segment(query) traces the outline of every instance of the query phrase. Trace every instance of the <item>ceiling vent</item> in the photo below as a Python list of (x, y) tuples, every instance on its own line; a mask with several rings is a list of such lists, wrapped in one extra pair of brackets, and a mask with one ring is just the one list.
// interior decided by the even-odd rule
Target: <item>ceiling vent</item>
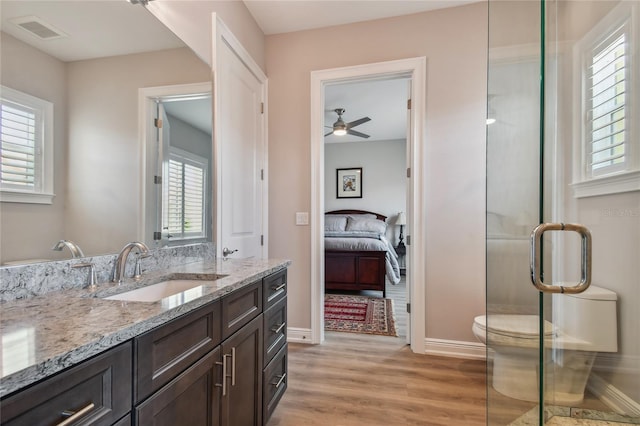
[(35, 16), (26, 16), (12, 19), (9, 21), (36, 37), (42, 40), (51, 40), (69, 36), (62, 31), (56, 28), (52, 25)]

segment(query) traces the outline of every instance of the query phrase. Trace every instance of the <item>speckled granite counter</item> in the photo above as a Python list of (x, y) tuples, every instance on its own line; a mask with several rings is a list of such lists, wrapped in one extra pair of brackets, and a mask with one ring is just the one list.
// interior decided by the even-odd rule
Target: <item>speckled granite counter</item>
[[(193, 263), (146, 275), (141, 282), (126, 281), (121, 287), (111, 283), (99, 284), (97, 291), (92, 292), (86, 289), (74, 289), (55, 292), (35, 297), (0, 304), (0, 332), (2, 340), (0, 364), (0, 398), (5, 396), (130, 339), (170, 320), (193, 310), (288, 266), (291, 262), (287, 260), (221, 260)], [(157, 302), (140, 302), (105, 300), (101, 298), (167, 279), (203, 279), (197, 298), (183, 297), (170, 297)], [(224, 277), (211, 281), (216, 274)]]

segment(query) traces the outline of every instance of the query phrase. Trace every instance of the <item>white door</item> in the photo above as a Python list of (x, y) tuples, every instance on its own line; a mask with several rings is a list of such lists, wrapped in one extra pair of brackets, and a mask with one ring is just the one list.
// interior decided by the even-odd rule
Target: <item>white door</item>
[(218, 125), (219, 181), (218, 229), (217, 248), (219, 257), (247, 258), (252, 257), (261, 258), (265, 257), (264, 227), (263, 212), (265, 200), (263, 198), (265, 145), (263, 104), (264, 98), (264, 83), (244, 63), (228, 43), (223, 40), (217, 44), (217, 65)]

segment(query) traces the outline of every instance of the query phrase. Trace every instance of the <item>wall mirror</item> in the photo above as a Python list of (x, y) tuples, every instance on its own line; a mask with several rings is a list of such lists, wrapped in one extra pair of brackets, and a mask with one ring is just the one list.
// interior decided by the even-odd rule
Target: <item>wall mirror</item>
[[(1, 77), (3, 104), (5, 95), (13, 90), (49, 102), (53, 112), (49, 128), (50, 144), (34, 150), (34, 171), (42, 173), (53, 196), (48, 201), (16, 199), (12, 188), (2, 191), (0, 206), (0, 266), (72, 258), (72, 252), (63, 245), (61, 251), (51, 250), (60, 240), (74, 241), (85, 256), (117, 253), (128, 241), (143, 240), (152, 246), (211, 240), (211, 225), (204, 219), (210, 216), (212, 187), (211, 132), (211, 94), (201, 89), (211, 82), (211, 69), (149, 12), (143, 7), (125, 2), (1, 1)], [(141, 101), (141, 89), (191, 86), (184, 94), (148, 91), (146, 101)], [(159, 128), (140, 123), (150, 109), (157, 112), (164, 125)], [(5, 181), (7, 167), (3, 166), (3, 190)], [(194, 176), (201, 181), (189, 187)], [(200, 208), (200, 213), (193, 215), (193, 208)], [(3, 109), (3, 119), (11, 115)]]

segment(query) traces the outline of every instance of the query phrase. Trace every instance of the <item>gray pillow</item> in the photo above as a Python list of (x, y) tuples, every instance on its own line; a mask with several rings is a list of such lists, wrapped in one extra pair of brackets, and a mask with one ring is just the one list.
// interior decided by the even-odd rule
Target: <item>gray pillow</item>
[(380, 234), (384, 234), (386, 230), (386, 223), (380, 220), (367, 218), (355, 218), (349, 217), (347, 222), (346, 231), (359, 231), (374, 232)]
[(325, 231), (335, 232), (336, 231), (345, 231), (347, 224), (347, 217), (340, 215), (325, 215)]

